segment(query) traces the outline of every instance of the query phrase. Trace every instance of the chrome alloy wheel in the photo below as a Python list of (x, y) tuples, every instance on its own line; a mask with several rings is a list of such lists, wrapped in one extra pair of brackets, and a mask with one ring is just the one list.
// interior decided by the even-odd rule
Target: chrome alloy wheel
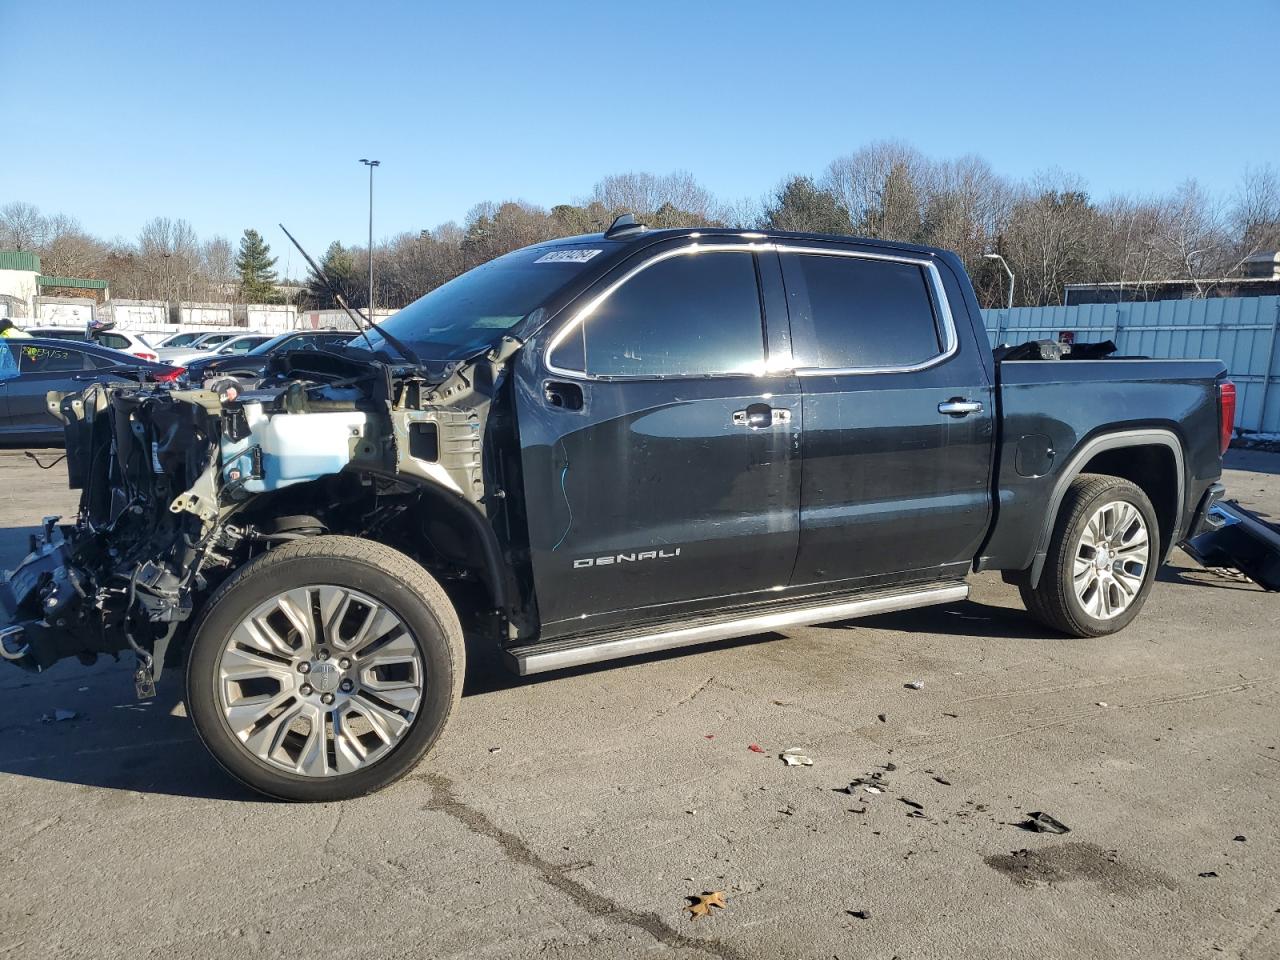
[(1106, 504), (1096, 510), (1084, 527), (1077, 546), (1073, 564), (1073, 583), (1076, 595), (1086, 613), (1099, 620), (1108, 620), (1120, 615), (1127, 609), (1141, 590), (1148, 567), (1151, 548), (1147, 526), (1138, 508), (1127, 501), (1117, 500)]
[(229, 729), (248, 752), (274, 768), (311, 777), (326, 777), (354, 772), (382, 758), (403, 738), (419, 714), (424, 690), (424, 668), (421, 650), (401, 618), (381, 602), (359, 592), (332, 585), (317, 585), (284, 591), (256, 607), (233, 629), (219, 660), (217, 700)]

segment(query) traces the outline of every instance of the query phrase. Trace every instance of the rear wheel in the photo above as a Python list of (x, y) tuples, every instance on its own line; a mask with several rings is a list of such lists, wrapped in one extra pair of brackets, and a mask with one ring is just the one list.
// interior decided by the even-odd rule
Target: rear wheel
[(200, 737), (223, 768), (253, 789), (279, 799), (312, 801), (340, 800), (378, 790), (408, 772), (438, 739), (460, 694), (464, 673), (464, 649), (457, 617), (442, 589), (416, 562), (389, 547), (348, 537), (320, 536), (282, 546), (245, 566), (211, 597), (195, 630), (187, 677), (188, 707)]
[(1102, 636), (1122, 629), (1140, 612), (1152, 585), (1159, 555), (1158, 525), (1151, 503), (1141, 489), (1129, 481), (1110, 476), (1084, 475), (1073, 481), (1063, 499), (1039, 583), (1035, 587), (1023, 586), (1020, 593), (1029, 612), (1044, 624), (1073, 636)]

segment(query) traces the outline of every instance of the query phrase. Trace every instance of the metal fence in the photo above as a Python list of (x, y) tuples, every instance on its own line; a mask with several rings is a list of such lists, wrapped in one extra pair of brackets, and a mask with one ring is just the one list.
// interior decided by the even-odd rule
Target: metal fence
[(1280, 296), (1247, 298), (1225, 298), (1080, 305), (1064, 307), (1028, 307), (983, 310), (984, 324), (993, 343), (1017, 344), (1031, 340), (1073, 337), (1077, 342), (1115, 341), (1119, 354), (1178, 359), (1212, 358), (1224, 360), (1238, 389), (1237, 428), (1251, 432), (1280, 433), (1280, 345), (1276, 338), (1280, 324)]

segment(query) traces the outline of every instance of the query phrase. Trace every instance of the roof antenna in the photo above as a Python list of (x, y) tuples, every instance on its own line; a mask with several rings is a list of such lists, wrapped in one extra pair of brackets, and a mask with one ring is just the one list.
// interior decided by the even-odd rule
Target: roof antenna
[(641, 233), (648, 229), (646, 224), (638, 222), (633, 213), (628, 212), (620, 215), (615, 218), (612, 224), (604, 234), (604, 239), (617, 239)]

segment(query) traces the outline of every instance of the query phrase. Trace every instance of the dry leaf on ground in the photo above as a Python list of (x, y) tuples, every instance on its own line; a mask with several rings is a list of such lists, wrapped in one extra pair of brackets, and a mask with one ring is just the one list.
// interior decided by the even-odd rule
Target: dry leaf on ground
[(714, 907), (722, 909), (726, 907), (723, 891), (716, 891), (689, 898), (695, 902), (693, 902), (684, 908), (691, 913), (691, 919), (695, 920), (710, 913), (710, 908)]

